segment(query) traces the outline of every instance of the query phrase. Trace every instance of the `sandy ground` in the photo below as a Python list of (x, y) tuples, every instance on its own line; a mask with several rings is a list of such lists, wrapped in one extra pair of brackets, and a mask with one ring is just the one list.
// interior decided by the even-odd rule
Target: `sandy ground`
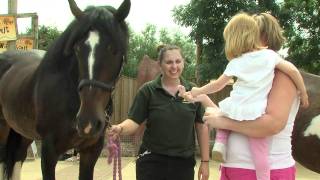
[[(56, 168), (56, 180), (78, 180), (78, 173), (79, 163), (75, 162), (59, 161), (59, 162)], [(21, 180), (41, 180), (40, 158), (35, 160), (27, 160), (24, 164), (22, 170), (22, 175)], [(107, 158), (100, 158), (97, 163), (95, 167), (94, 180), (112, 180), (112, 172), (113, 168), (112, 165), (107, 165)], [(122, 157), (122, 174), (123, 180), (135, 180), (135, 159), (131, 157)], [(315, 173), (304, 168), (301, 165), (297, 164), (297, 180), (320, 180), (320, 174)], [(218, 163), (214, 162), (210, 162), (210, 180), (218, 180), (219, 171), (218, 170)], [(198, 166), (195, 167), (197, 173)], [(197, 165), (200, 163), (198, 161)]]

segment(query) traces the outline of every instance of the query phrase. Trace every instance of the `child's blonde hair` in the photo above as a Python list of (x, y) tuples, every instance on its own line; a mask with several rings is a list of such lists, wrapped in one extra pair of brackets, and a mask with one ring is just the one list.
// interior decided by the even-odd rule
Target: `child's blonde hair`
[(238, 14), (234, 16), (233, 16), (226, 26), (223, 33), (224, 38), (225, 42), (225, 53), (228, 60), (241, 56), (244, 53), (252, 51), (260, 48), (261, 46), (260, 37), (260, 33), (259, 28), (257, 23), (252, 16), (251, 16), (246, 13), (242, 12)]
[(257, 14), (253, 15), (253, 17), (256, 21), (258, 24), (260, 31), (261, 37), (261, 41), (267, 45), (269, 49), (276, 51), (280, 50), (281, 47), (285, 40), (284, 36), (283, 35), (283, 30), (279, 24), (276, 18), (271, 15), (267, 13), (259, 13), (261, 14)]

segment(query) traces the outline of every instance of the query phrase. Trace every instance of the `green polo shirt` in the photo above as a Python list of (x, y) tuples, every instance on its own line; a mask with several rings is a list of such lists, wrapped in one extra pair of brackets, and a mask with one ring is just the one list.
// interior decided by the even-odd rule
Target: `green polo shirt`
[[(200, 103), (185, 103), (182, 98), (177, 95), (173, 96), (163, 89), (161, 83), (161, 76), (159, 76), (154, 80), (146, 83), (140, 88), (128, 113), (128, 118), (140, 124), (146, 120), (146, 129), (142, 141), (142, 146), (155, 153), (171, 156), (182, 157), (189, 157), (193, 155), (195, 150), (195, 133), (194, 126), (195, 122), (203, 123), (202, 118), (204, 110)], [(181, 84), (185, 86), (186, 90), (190, 90), (193, 86), (182, 78), (180, 80)]]

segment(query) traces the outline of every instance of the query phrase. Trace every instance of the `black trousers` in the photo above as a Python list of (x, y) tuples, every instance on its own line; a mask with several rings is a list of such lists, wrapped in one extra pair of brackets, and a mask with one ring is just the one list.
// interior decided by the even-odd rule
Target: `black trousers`
[(136, 180), (194, 180), (194, 171), (195, 161), (194, 156), (187, 158), (173, 157), (157, 154), (152, 153), (148, 153), (144, 155), (137, 158), (136, 165)]

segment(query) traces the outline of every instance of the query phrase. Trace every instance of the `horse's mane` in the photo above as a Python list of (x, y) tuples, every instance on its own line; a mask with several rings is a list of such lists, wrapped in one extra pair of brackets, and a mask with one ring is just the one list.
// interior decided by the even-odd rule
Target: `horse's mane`
[(85, 16), (80, 19), (73, 20), (63, 33), (56, 40), (50, 47), (48, 51), (43, 60), (43, 65), (48, 63), (52, 65), (53, 61), (60, 61), (55, 63), (60, 67), (68, 67), (69, 62), (66, 61), (66, 58), (71, 58), (73, 55), (73, 44), (86, 35), (91, 28), (93, 27), (101, 32), (105, 32), (111, 39), (111, 41), (126, 58), (128, 35), (128, 28), (125, 22), (117, 22), (113, 15), (117, 10), (110, 6), (103, 6), (97, 7), (93, 6), (89, 6), (84, 12)]

